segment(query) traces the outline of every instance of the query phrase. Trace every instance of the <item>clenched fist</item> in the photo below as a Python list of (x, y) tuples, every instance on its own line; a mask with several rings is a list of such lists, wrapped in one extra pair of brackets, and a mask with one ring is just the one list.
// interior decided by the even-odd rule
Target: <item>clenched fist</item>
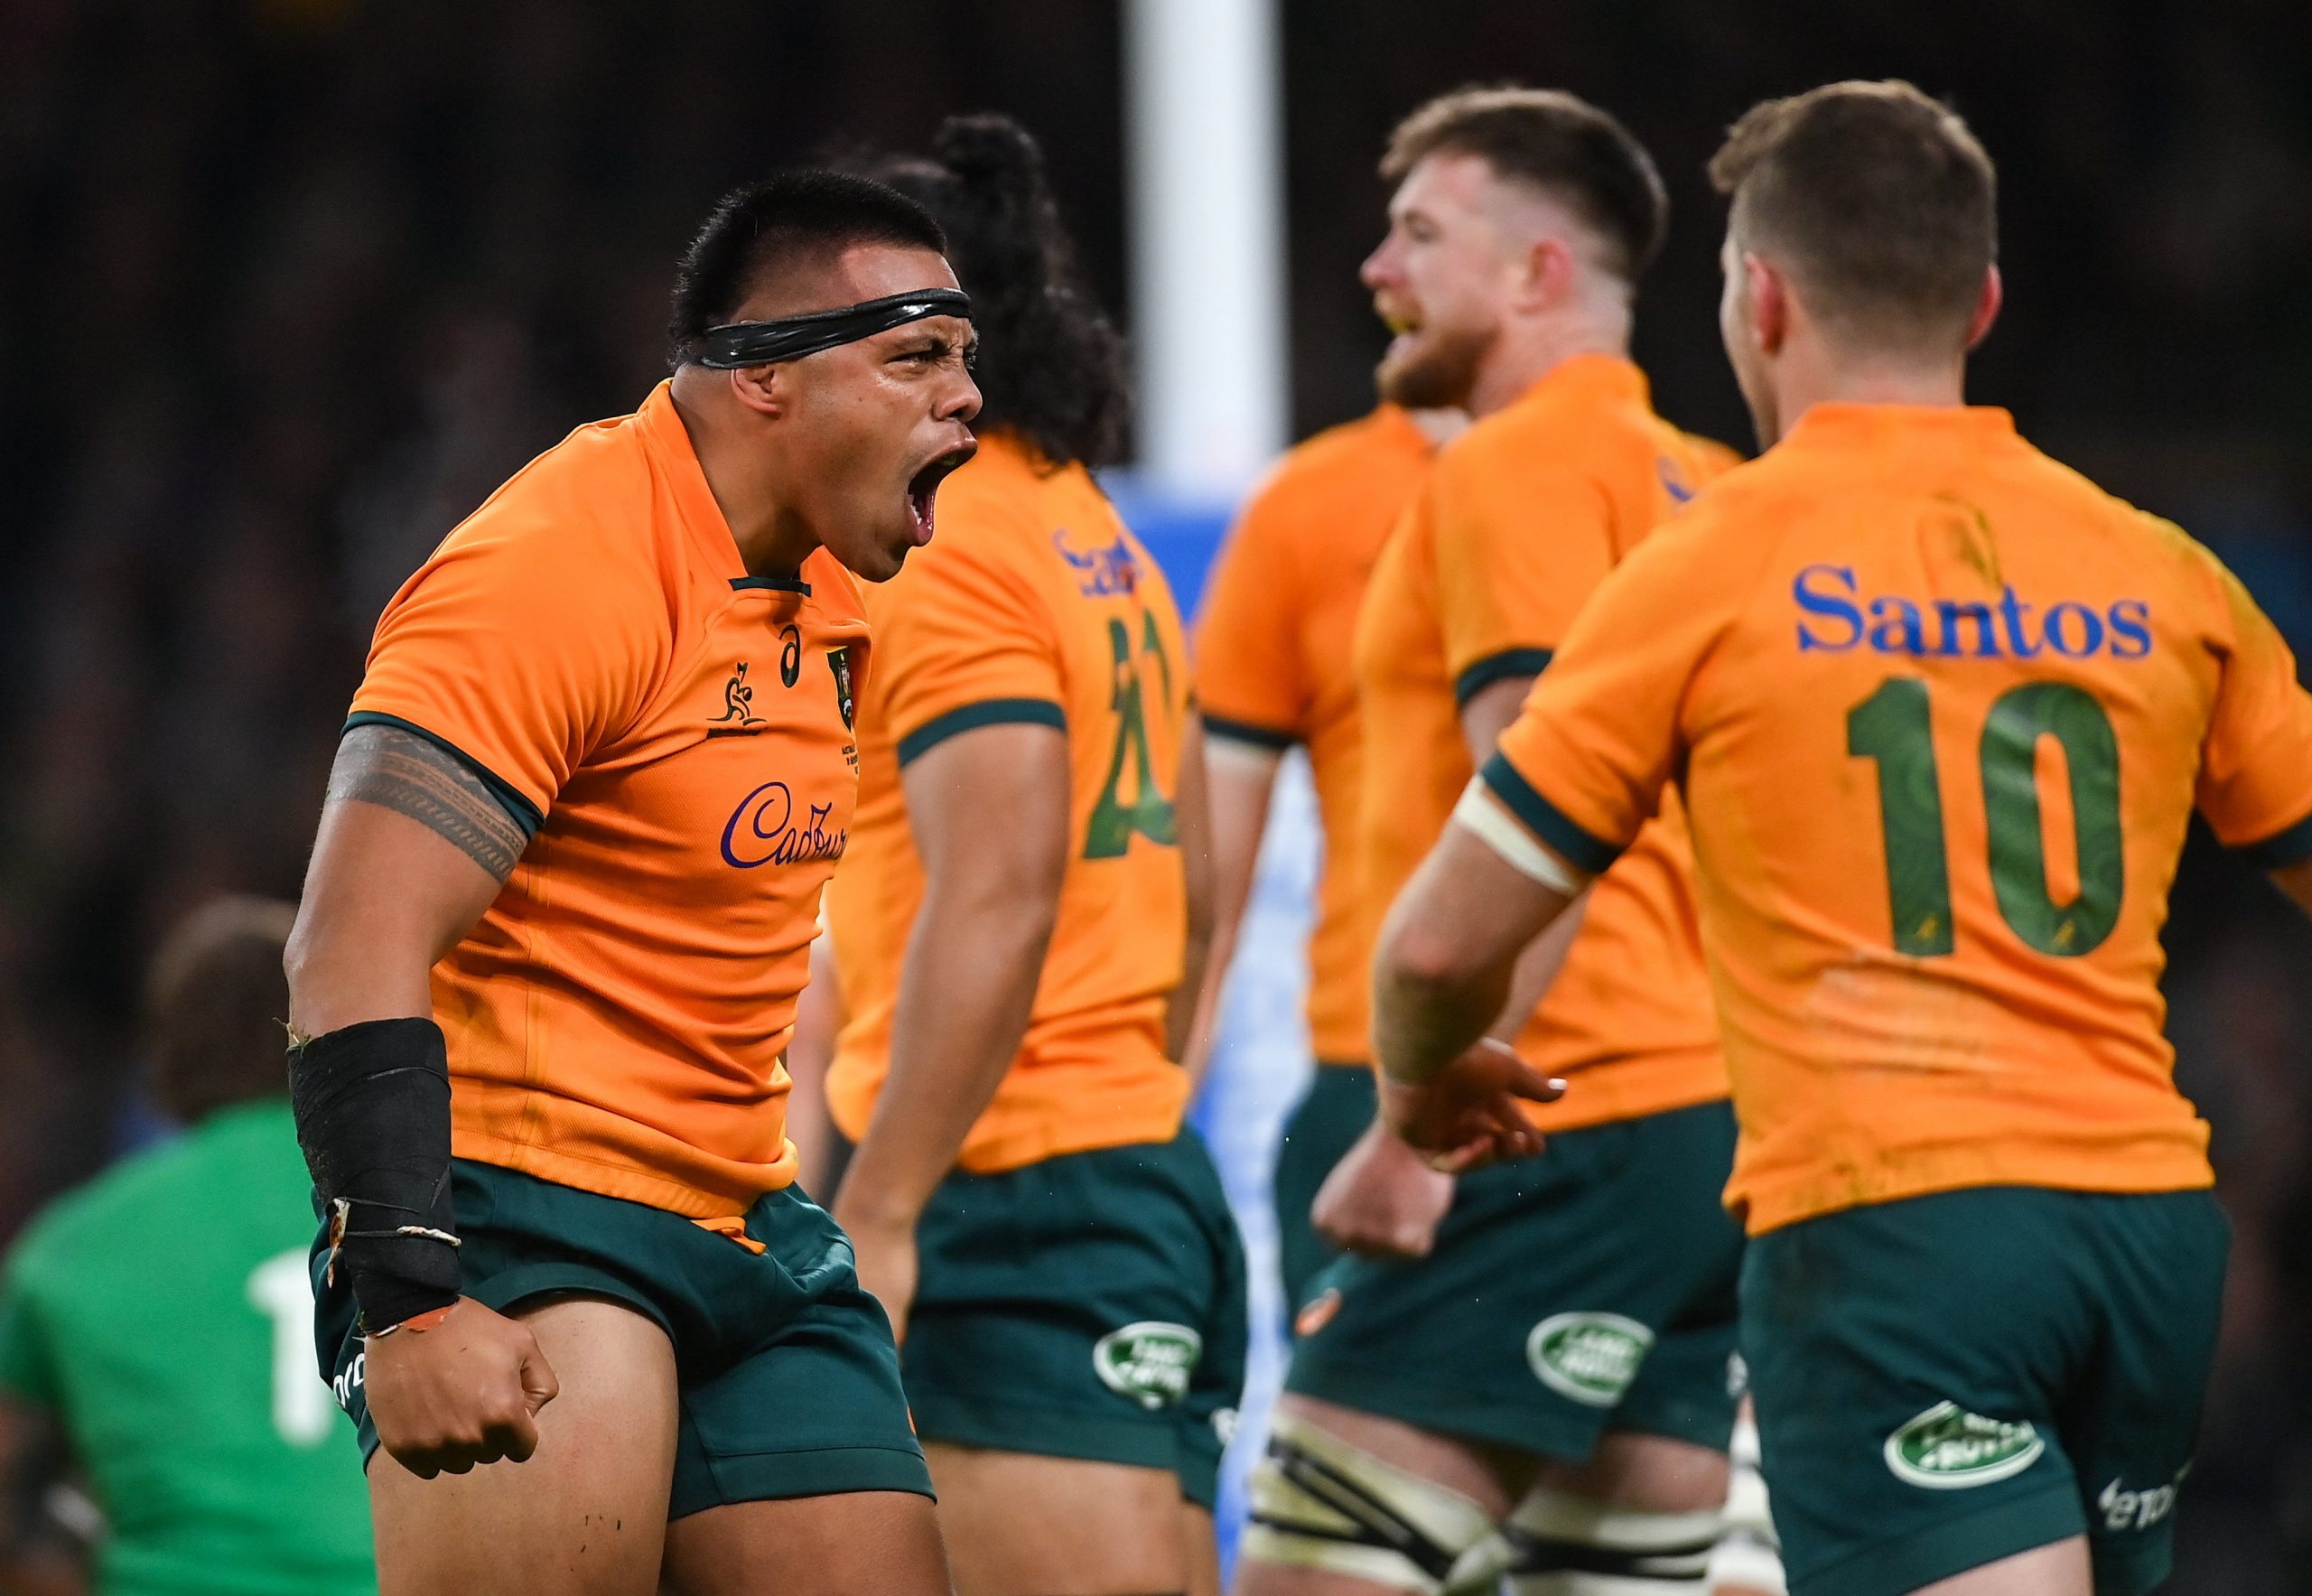
[(442, 1472), (463, 1474), (479, 1463), (527, 1460), (538, 1445), (536, 1414), (559, 1393), (556, 1377), (527, 1328), (470, 1298), (461, 1298), (443, 1321), (427, 1330), (406, 1329), (366, 1339), (366, 1399), (381, 1443), (410, 1472), (428, 1479)]

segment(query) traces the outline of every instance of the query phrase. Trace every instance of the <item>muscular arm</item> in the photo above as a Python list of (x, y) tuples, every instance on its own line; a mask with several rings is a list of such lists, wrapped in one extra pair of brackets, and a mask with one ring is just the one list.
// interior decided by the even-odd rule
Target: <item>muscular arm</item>
[(484, 783), (458, 760), (423, 737), (390, 725), (364, 725), (345, 734), (331, 773), (319, 832), (286, 960), (291, 989), (291, 1026), (299, 1036), (317, 1036), (362, 1021), (431, 1015), (428, 973), (488, 908), (517, 862), (527, 839)]
[[(1508, 1042), (1523, 1030), (1555, 977), (1579, 929), (1588, 899), (1585, 891), (1568, 912), (1558, 917), (1544, 932), (1529, 944), (1516, 964), (1495, 1022), (1486, 1034)], [(1460, 708), (1461, 729), (1473, 769), (1481, 768), (1495, 751), (1501, 734), (1515, 719), (1536, 677), (1523, 674), (1493, 682), (1473, 695)]]
[(1394, 905), (1382, 931), (1375, 968), (1375, 1039), (1378, 1063), (1385, 1076), (1408, 1084), (1429, 1081), (1487, 1032), (1485, 1017), (1503, 1012), (1521, 953), (1568, 908), (1574, 895), (1553, 889), (1515, 867), (1457, 820), (1448, 824), (1438, 844)]
[[(991, 1099), (1023, 1041), (1054, 923), (1068, 851), (1070, 777), (1065, 733), (1040, 724), (996, 724), (951, 736), (913, 760), (901, 772), (909, 823), (925, 873), (925, 893), (908, 944), (893, 1022), (889, 1076), (843, 1183), (836, 1218), (867, 1247), (910, 1231), (933, 1190), (953, 1167), (966, 1133)], [(885, 1302), (898, 1320), (903, 1307)]]
[(1217, 1039), (1221, 1001), (1252, 884), (1281, 754), (1235, 739), (1207, 736), (1204, 742), (1207, 802), (1211, 834), (1212, 938), (1189, 1035), (1181, 1057), (1194, 1081), (1200, 1084)]
[[(1192, 1082), (1200, 1081), (1218, 986), (1225, 978), (1226, 952), (1220, 940), (1220, 826), (1216, 807), (1215, 774), (1208, 763), (1200, 717), (1191, 713), (1185, 724), (1176, 796), (1177, 839), (1185, 878), (1187, 917), (1182, 976), (1167, 1003), (1166, 1043), (1168, 1056), (1189, 1068)], [(1244, 890), (1238, 887), (1235, 910), (1241, 914)]]

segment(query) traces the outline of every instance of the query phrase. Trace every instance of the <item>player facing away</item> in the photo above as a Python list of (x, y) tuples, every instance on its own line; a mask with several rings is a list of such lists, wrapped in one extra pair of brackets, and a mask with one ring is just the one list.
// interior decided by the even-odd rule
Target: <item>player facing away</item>
[[(102, 1513), (92, 1588), (105, 1591), (231, 1591), (254, 1596), (359, 1596), (376, 1588), (359, 1453), (312, 1365), (312, 1303), (304, 1265), (312, 1233), (309, 1186), (281, 1073), (279, 1019), (287, 1005), (281, 958), (294, 910), (284, 902), (226, 897), (196, 910), (165, 938), (146, 980), (145, 1027), (158, 1103), (187, 1127), (184, 1135), (130, 1157), (40, 1214), (12, 1250), (0, 1294), (0, 1474), (14, 1493), (43, 1433), (55, 1436)], [(55, 1545), (16, 1535), (13, 1512), (0, 1517), (0, 1589), (34, 1592), (86, 1588)]]
[(828, 899), (847, 1012), (827, 1094), (837, 1128), (857, 1143), (836, 1201), (866, 1282), (900, 1326), (905, 1388), (941, 1496), (941, 1519), (962, 1596), (1063, 1591), (1090, 1596), (1208, 1591), (1217, 1582), (1211, 1517), (1225, 1430), (1237, 1402), (1245, 1342), (1241, 1251), (1216, 1170), (1182, 1117), (1189, 1085), (1178, 1059), (1205, 936), (1200, 774), (1180, 624), (1164, 579), (1087, 472), (1118, 446), (1126, 394), (1121, 341), (1081, 285), (1035, 143), (1008, 119), (975, 116), (944, 125), (930, 159), (898, 162), (885, 174), (942, 219), (984, 338), (983, 448), (946, 486), (940, 540), (869, 603), (878, 662), (860, 706), (861, 802), (850, 856)]
[(781, 1063), (824, 887), (849, 834), (855, 790), (854, 697), (873, 669), (856, 577), (881, 582), (932, 535), (936, 486), (972, 449), (971, 326), (936, 223), (909, 200), (861, 178), (805, 172), (735, 191), (716, 209), (685, 257), (674, 299), (675, 372), (634, 415), (582, 428), (523, 470), (443, 542), (386, 610), (331, 777), (291, 956), (292, 1089), (326, 1227), (314, 1260), (323, 1363), (366, 1442), (384, 1591), (937, 1592), (948, 1589), (925, 1468), (909, 1424), (890, 1332), (832, 1220), (794, 1187)]
[(1386, 1113), (1424, 1147), (1487, 1142), (1500, 1060), (1468, 1050), (1525, 943), (1627, 845), (1674, 787), (1693, 821), (1704, 928), (1743, 1134), (1729, 1199), (1748, 1215), (1742, 1325), (1785, 1556), (1796, 1596), (2132, 1596), (2162, 1579), (2216, 1331), (2228, 1229), (2208, 1190), (2207, 1128), (2174, 1087), (2158, 982), (2168, 894), (2193, 809), (2302, 903), (2312, 903), (2312, 708), (2286, 646), (2233, 576), (2178, 529), (2113, 499), (2021, 441), (2005, 412), (1963, 404), (1963, 361), (1998, 309), (1992, 165), (1957, 117), (1905, 84), (1841, 83), (1757, 107), (1739, 121), (1711, 170), (1733, 200), (1725, 247), (1724, 339), (1768, 453), (1727, 477), (1605, 582), (1387, 926), (1376, 969), (1376, 1026)]
[[(1256, 1475), (1242, 1590), (1248, 1596), (1488, 1589), (1505, 1560), (1520, 1589), (1554, 1591), (1595, 1574), (1625, 1590), (1692, 1588), (1719, 1533), (1733, 1401), (1728, 1391), (1740, 1238), (1718, 1201), (1735, 1138), (1692, 906), (1684, 833), (1673, 815), (1599, 883), (1576, 937), (1538, 946), (1517, 1001), (1486, 1010), (1567, 1093), (1519, 1122), (1551, 1136), (1544, 1158), (1450, 1178), (1375, 1125), (1326, 1182), (1319, 1227), (1361, 1253), (1319, 1275), (1304, 1310), (1268, 1454)], [(1360, 818), (1361, 887), (1375, 921), (1446, 824), (1465, 785), (1598, 581), (1729, 458), (1658, 419), (1627, 350), (1635, 284), (1662, 240), (1667, 204), (1650, 157), (1615, 120), (1570, 94), (1485, 89), (1450, 94), (1416, 111), (1395, 133), (1382, 173), (1398, 182), (1386, 238), (1364, 267), (1379, 311), (1398, 331), (1380, 372), (1384, 394), (1405, 404), (1464, 406), (1476, 420), (1440, 452), (1375, 566), (1356, 632), (1356, 675), (1366, 750)]]
[(1310, 943), (1307, 1019), (1315, 1071), (1283, 1127), (1273, 1179), (1281, 1270), (1288, 1312), (1302, 1304), (1310, 1280), (1338, 1254), (1316, 1233), (1310, 1216), (1321, 1181), (1375, 1117), (1374, 1081), (1367, 1040), (1371, 922), (1356, 902), (1355, 845), (1362, 741), (1350, 651), (1356, 615), (1377, 555), (1439, 443), (1459, 429), (1463, 418), (1454, 410), (1412, 411), (1385, 401), (1367, 415), (1321, 433), (1288, 452), (1245, 506), (1216, 562), (1195, 634), (1195, 686), (1203, 731), (1213, 842), (1215, 930), (1189, 1060), (1198, 1076), (1217, 1029), (1219, 998), (1250, 891), (1280, 761), (1295, 744), (1306, 750), (1325, 845)]

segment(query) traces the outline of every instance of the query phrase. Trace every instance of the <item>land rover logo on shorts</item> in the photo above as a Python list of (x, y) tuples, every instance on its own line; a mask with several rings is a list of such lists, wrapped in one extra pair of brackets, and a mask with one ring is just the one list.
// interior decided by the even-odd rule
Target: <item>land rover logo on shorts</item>
[(1099, 1377), (1109, 1388), (1151, 1410), (1179, 1405), (1187, 1395), (1192, 1372), (1201, 1354), (1201, 1339), (1198, 1332), (1181, 1325), (1161, 1321), (1143, 1321), (1125, 1326), (1102, 1338), (1094, 1348), (1094, 1366)]
[(1621, 1316), (1600, 1312), (1575, 1312), (1555, 1315), (1537, 1324), (1527, 1338), (1526, 1355), (1534, 1372), (1545, 1385), (1573, 1400), (1591, 1406), (1610, 1407), (1619, 1401), (1636, 1376), (1655, 1339), (1653, 1331), (1641, 1323)]
[(1966, 1411), (1946, 1399), (1916, 1416), (1887, 1438), (1883, 1455), (1891, 1472), (1909, 1484), (1934, 1489), (1966, 1489), (2005, 1479), (2026, 1470), (2045, 1451), (2045, 1442), (2030, 1422), (1992, 1419)]

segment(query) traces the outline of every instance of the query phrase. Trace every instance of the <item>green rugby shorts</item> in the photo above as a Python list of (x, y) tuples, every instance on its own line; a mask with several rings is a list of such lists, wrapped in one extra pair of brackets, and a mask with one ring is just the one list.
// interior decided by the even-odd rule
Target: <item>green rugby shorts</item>
[(1247, 1344), (1244, 1258), (1232, 1212), (1202, 1140), (1186, 1129), (1171, 1143), (1135, 1144), (1065, 1155), (996, 1174), (952, 1173), (936, 1190), (918, 1224), (918, 1281), (901, 1361), (906, 1392), (925, 1441), (1168, 1470), (1177, 1474), (1184, 1498), (1209, 1508), (1217, 1499), (1218, 1466), (1239, 1403)]
[(2119, 1195), (1990, 1186), (1860, 1207), (1803, 1220), (1752, 1238), (1742, 1277), (1743, 1344), (1757, 1403), (1766, 1472), (1793, 1596), (1894, 1596), (2039, 1545), (2086, 1534), (2099, 1596), (2137, 1596), (2167, 1575), (2178, 1491), (2188, 1469), (2215, 1343), (2230, 1229), (2209, 1191)]
[(1608, 1428), (1657, 1433), (1724, 1450), (1732, 1431), (1739, 1230), (1720, 1202), (1736, 1139), (1732, 1114), (1724, 1100), (1550, 1135), (1540, 1155), (1464, 1175), (1429, 1256), (1406, 1262), (1346, 1256), (1314, 1280), (1284, 1386), (1287, 1390), (1426, 1429), (1580, 1464)]
[[(501, 1313), (552, 1296), (583, 1295), (618, 1302), (658, 1323), (675, 1347), (680, 1411), (669, 1518), (738, 1502), (881, 1490), (931, 1495), (930, 1479), (907, 1413), (890, 1325), (880, 1305), (858, 1285), (850, 1243), (828, 1216), (794, 1186), (763, 1196), (745, 1217), (745, 1232), (766, 1248), (760, 1255), (673, 1213), (467, 1160), (452, 1161), (452, 1180), (465, 1293)], [(315, 1243), (316, 1341), (322, 1373), (357, 1426), (365, 1459), (379, 1445), (364, 1394), (365, 1356), (349, 1282), (326, 1283), (325, 1248)]]

